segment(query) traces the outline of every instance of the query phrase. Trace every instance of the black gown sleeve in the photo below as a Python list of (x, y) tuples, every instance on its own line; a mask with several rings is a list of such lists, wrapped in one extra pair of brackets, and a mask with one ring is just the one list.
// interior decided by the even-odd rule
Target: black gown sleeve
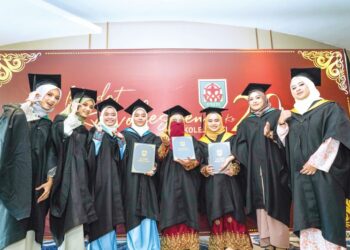
[(243, 123), (238, 127), (237, 134), (232, 138), (231, 147), (231, 151), (233, 155), (242, 165), (247, 166), (248, 164), (249, 154), (248, 143), (247, 141), (245, 127), (246, 127)]
[(32, 176), (31, 153), (31, 148), (29, 130), (25, 115), (21, 109), (11, 105), (7, 105), (8, 109), (4, 106), (4, 113), (0, 118), (0, 123), (3, 123), (0, 133), (4, 133), (4, 140), (0, 145), (3, 149), (1, 150), (0, 161), (0, 199), (8, 210), (10, 214), (18, 220), (29, 217), (31, 209)]

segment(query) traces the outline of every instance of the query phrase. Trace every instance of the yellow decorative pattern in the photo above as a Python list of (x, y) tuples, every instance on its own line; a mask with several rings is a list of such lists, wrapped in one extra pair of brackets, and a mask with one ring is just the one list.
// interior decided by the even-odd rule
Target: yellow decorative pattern
[(236, 250), (249, 250), (253, 249), (250, 239), (248, 234), (242, 234), (230, 232), (225, 232), (221, 234), (211, 234), (209, 240), (209, 245), (208, 249), (211, 250), (222, 250), (228, 248)]
[(346, 228), (348, 228), (349, 230), (350, 226), (350, 200), (348, 199), (346, 199)]
[(164, 250), (199, 250), (200, 248), (199, 241), (199, 237), (198, 233), (188, 233), (184, 234), (168, 236), (163, 236), (161, 240), (161, 249)]
[(13, 74), (21, 71), (24, 69), (25, 65), (31, 62), (36, 60), (41, 54), (42, 53), (3, 53), (5, 54), (0, 54), (0, 87), (6, 84), (11, 81)]
[(315, 66), (326, 71), (326, 74), (329, 79), (336, 81), (339, 89), (343, 91), (348, 95), (349, 94), (348, 89), (346, 82), (346, 77), (345, 73), (344, 66), (343, 54), (339, 51), (298, 51), (298, 54), (301, 54), (303, 58), (309, 60), (313, 62)]

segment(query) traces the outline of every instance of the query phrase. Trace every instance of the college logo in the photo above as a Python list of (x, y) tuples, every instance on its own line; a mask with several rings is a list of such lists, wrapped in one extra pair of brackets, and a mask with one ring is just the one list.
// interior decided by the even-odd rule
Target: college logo
[(226, 106), (228, 98), (227, 95), (227, 90), (226, 79), (200, 79), (199, 78), (198, 83), (199, 103), (203, 108), (210, 107), (224, 108)]

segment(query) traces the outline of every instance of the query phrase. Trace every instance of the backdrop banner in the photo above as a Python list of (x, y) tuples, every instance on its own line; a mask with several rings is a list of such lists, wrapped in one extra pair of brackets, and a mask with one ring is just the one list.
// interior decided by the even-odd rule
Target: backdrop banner
[[(55, 111), (51, 114), (51, 118), (63, 110), (70, 100), (69, 89), (72, 86), (94, 89), (98, 90), (98, 102), (112, 97), (125, 108), (139, 97), (153, 107), (154, 111), (150, 113), (150, 126), (152, 131), (158, 134), (165, 128), (166, 116), (161, 112), (178, 103), (193, 113), (186, 120), (187, 124), (186, 131), (198, 138), (202, 134), (200, 110), (205, 107), (212, 106), (229, 108), (228, 112), (223, 113), (225, 123), (229, 131), (236, 131), (238, 125), (249, 112), (247, 98), (240, 94), (249, 82), (268, 83), (272, 85), (267, 93), (272, 105), (277, 108), (291, 109), (294, 102), (290, 92), (290, 68), (317, 67), (321, 69), (322, 84), (319, 89), (323, 98), (337, 101), (349, 114), (350, 110), (349, 79), (345, 53), (342, 49), (330, 50), (226, 50), (194, 49), (152, 49), (140, 50), (90, 50), (0, 51), (0, 105), (7, 103), (21, 103), (27, 98), (29, 92), (28, 73), (61, 74), (63, 97)], [(130, 116), (122, 110), (118, 115), (120, 130), (130, 125)], [(86, 126), (92, 126), (92, 120), (96, 120), (96, 111), (87, 121)], [(350, 204), (348, 201), (347, 212), (347, 226), (350, 227)]]

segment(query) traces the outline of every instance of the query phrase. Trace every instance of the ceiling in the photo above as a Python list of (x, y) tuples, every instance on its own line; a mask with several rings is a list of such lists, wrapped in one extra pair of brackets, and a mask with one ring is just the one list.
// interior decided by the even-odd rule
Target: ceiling
[(275, 31), (304, 37), (338, 47), (350, 49), (350, 0), (266, 0), (262, 1), (250, 0), (241, 1), (235, 0), (171, 0), (72, 0), (0, 0), (0, 15), (1, 29), (0, 45), (58, 37), (62, 37), (86, 34), (92, 34), (101, 32), (101, 28), (93, 23), (116, 22), (173, 21), (211, 23), (256, 28)]

